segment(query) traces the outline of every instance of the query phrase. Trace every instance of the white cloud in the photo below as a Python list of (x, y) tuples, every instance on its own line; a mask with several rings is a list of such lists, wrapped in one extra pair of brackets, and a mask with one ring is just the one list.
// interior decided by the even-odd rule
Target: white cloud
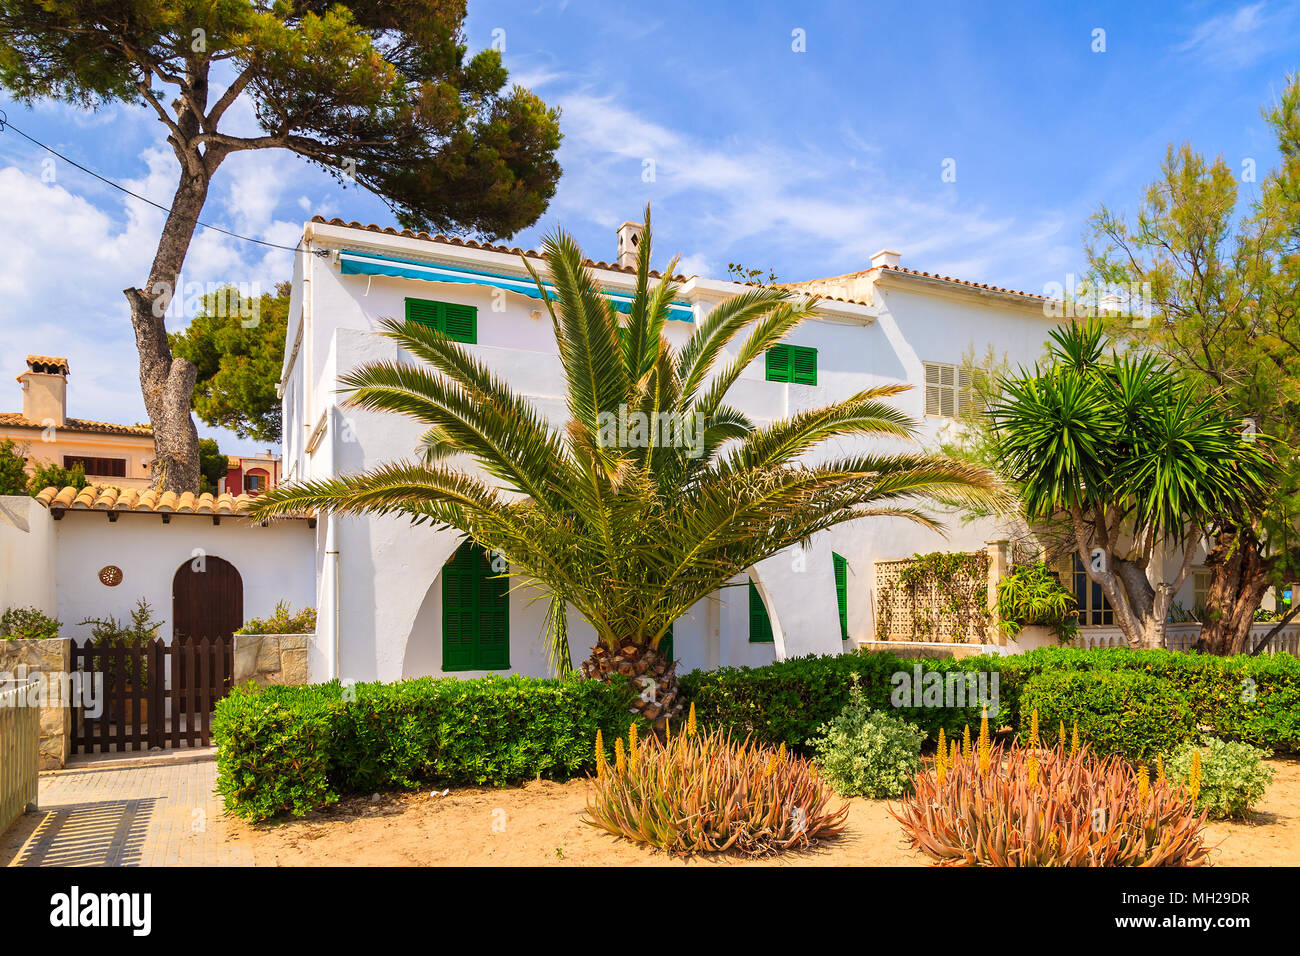
[(1214, 16), (1198, 24), (1185, 41), (1174, 47), (1178, 52), (1194, 54), (1199, 61), (1219, 66), (1238, 67), (1248, 66), (1269, 53), (1288, 46), (1294, 32), (1292, 28), (1295, 12), (1294, 6), (1271, 7), (1267, 11), (1264, 0)]

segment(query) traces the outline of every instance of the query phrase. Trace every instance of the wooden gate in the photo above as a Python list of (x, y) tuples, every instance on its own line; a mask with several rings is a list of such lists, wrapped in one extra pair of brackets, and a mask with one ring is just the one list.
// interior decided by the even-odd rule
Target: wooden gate
[[(180, 565), (173, 576), (173, 630), (176, 646), (185, 647), (205, 639), (214, 642), (233, 642), (233, 634), (243, 623), (243, 597), (242, 578), (234, 565), (222, 558), (211, 555), (200, 555)], [(173, 683), (183, 695), (193, 696), (202, 689), (215, 700), (225, 695), (229, 687), (209, 677), (205, 678), (194, 669), (188, 657), (182, 655), (173, 659), (171, 672)]]
[(103, 753), (211, 745), (211, 714), (216, 702), (228, 692), (233, 672), (233, 639), (199, 639), (168, 646), (161, 638), (137, 646), (107, 645), (93, 641), (72, 648), (72, 670), (81, 672), (95, 690), (88, 705), (73, 708), (73, 753)]

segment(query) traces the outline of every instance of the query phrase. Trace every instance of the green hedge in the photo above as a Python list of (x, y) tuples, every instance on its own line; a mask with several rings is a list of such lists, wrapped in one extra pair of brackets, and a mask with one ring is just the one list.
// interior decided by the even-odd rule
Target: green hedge
[(1020, 740), (1028, 743), (1033, 711), (1038, 711), (1040, 735), (1051, 743), (1063, 723), (1070, 732), (1076, 724), (1081, 736), (1095, 752), (1104, 755), (1117, 754), (1131, 761), (1153, 761), (1157, 754), (1171, 754), (1195, 734), (1196, 724), (1187, 698), (1174, 682), (1136, 670), (1107, 669), (1092, 671), (1050, 671), (1035, 675), (1024, 684), (1020, 696)]
[(627, 731), (635, 688), (626, 681), (549, 680), (514, 676), (468, 680), (423, 678), (388, 684), (358, 684), (342, 689), (337, 682), (298, 688), (239, 689), (218, 704), (213, 729), (218, 749), (218, 788), (230, 812), (257, 821), (282, 813), (303, 814), (337, 800), (340, 793), (416, 787), (424, 783), (501, 785), (538, 777), (566, 779), (595, 769), (593, 744), (597, 728), (610, 740)]
[[(724, 668), (710, 672), (696, 671), (682, 676), (685, 699), (695, 701), (699, 719), (754, 734), (765, 742), (803, 748), (821, 724), (837, 714), (847, 702), (851, 673), (861, 674), (867, 700), (875, 707), (891, 709), (892, 675), (921, 665), (923, 672), (996, 671), (999, 676), (999, 724), (1020, 728), (1027, 716), (1022, 712), (1024, 684), (1042, 673), (1134, 671), (1167, 680), (1183, 695), (1195, 724), (1225, 740), (1238, 740), (1281, 753), (1300, 753), (1300, 659), (1287, 655), (1224, 658), (1168, 651), (1092, 650), (1047, 647), (1024, 655), (972, 657), (960, 660), (906, 660), (885, 652), (797, 658), (758, 668)], [(965, 724), (978, 724), (979, 708), (952, 709), (899, 707), (900, 715), (921, 727), (933, 741), (941, 726), (950, 737)]]
[[(971, 700), (965, 708), (917, 707), (893, 707), (891, 700), (895, 689), (892, 677), (901, 671), (911, 676), (919, 664), (923, 675), (997, 671), (1001, 657), (977, 657), (960, 660), (942, 659), (913, 660), (882, 653), (800, 657), (757, 668), (723, 668), (712, 671), (693, 671), (681, 677), (681, 688), (687, 700), (695, 703), (698, 719), (708, 724), (726, 726), (772, 744), (782, 743), (803, 752), (821, 725), (836, 717), (848, 702), (852, 673), (860, 675), (865, 701), (871, 708), (887, 710), (922, 729), (933, 740), (942, 727), (949, 737), (960, 733), (964, 725), (978, 726), (982, 709)], [(998, 724), (1008, 722), (1005, 685), (1000, 690)]]

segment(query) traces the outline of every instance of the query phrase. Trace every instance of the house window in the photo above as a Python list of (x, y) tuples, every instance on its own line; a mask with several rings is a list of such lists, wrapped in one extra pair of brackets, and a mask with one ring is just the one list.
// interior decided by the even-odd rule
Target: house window
[(442, 574), (443, 671), (480, 670), (504, 670), (509, 668), (509, 644), (508, 579), (494, 570), (487, 551), (473, 542), (464, 542), (444, 567)]
[(786, 382), (809, 385), (817, 385), (817, 350), (813, 348), (782, 344), (768, 349), (766, 353), (766, 377), (767, 381)]
[(1090, 579), (1077, 553), (1073, 558), (1073, 589), (1077, 600), (1078, 620), (1081, 625), (1099, 625), (1108, 626), (1114, 624), (1114, 612), (1103, 592), (1100, 585)]
[(251, 473), (245, 476), (244, 487), (245, 492), (252, 494), (257, 494), (266, 491), (266, 476), (261, 474)]
[(837, 600), (838, 614), (842, 642), (849, 639), (847, 623), (847, 560), (837, 553), (832, 553), (833, 566)]
[(126, 477), (126, 460), (117, 458), (102, 458), (82, 456), (64, 455), (64, 468), (72, 468), (78, 465), (82, 466), (84, 473), (89, 476), (106, 477)]
[(469, 344), (475, 344), (477, 339), (477, 307), (460, 304), (413, 298), (405, 298), (405, 318), (409, 321), (420, 323), (441, 332), (452, 340)]
[(1198, 569), (1193, 571), (1193, 608), (1206, 608), (1211, 581), (1211, 572), (1207, 569)]
[(976, 407), (976, 401), (972, 387), (970, 370), (949, 364), (925, 362), (925, 415), (952, 418), (965, 418), (970, 416)]
[(773, 633), (769, 615), (760, 593), (751, 578), (748, 584), (749, 606), (749, 632), (748, 639), (750, 643), (774, 643)]

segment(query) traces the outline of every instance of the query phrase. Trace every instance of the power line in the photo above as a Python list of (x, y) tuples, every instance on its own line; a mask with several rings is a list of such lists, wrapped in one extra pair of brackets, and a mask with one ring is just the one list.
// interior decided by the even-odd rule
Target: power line
[[(174, 212), (171, 207), (165, 206), (135, 192), (103, 176), (66, 156), (22, 131), (7, 120), (7, 115), (0, 109), (0, 132), (10, 129), (37, 146), (111, 187), (170, 215)], [(198, 225), (234, 238), (272, 248), (296, 252), (301, 250), (301, 242), (293, 247), (247, 236), (201, 221), (197, 217), (181, 216)]]

